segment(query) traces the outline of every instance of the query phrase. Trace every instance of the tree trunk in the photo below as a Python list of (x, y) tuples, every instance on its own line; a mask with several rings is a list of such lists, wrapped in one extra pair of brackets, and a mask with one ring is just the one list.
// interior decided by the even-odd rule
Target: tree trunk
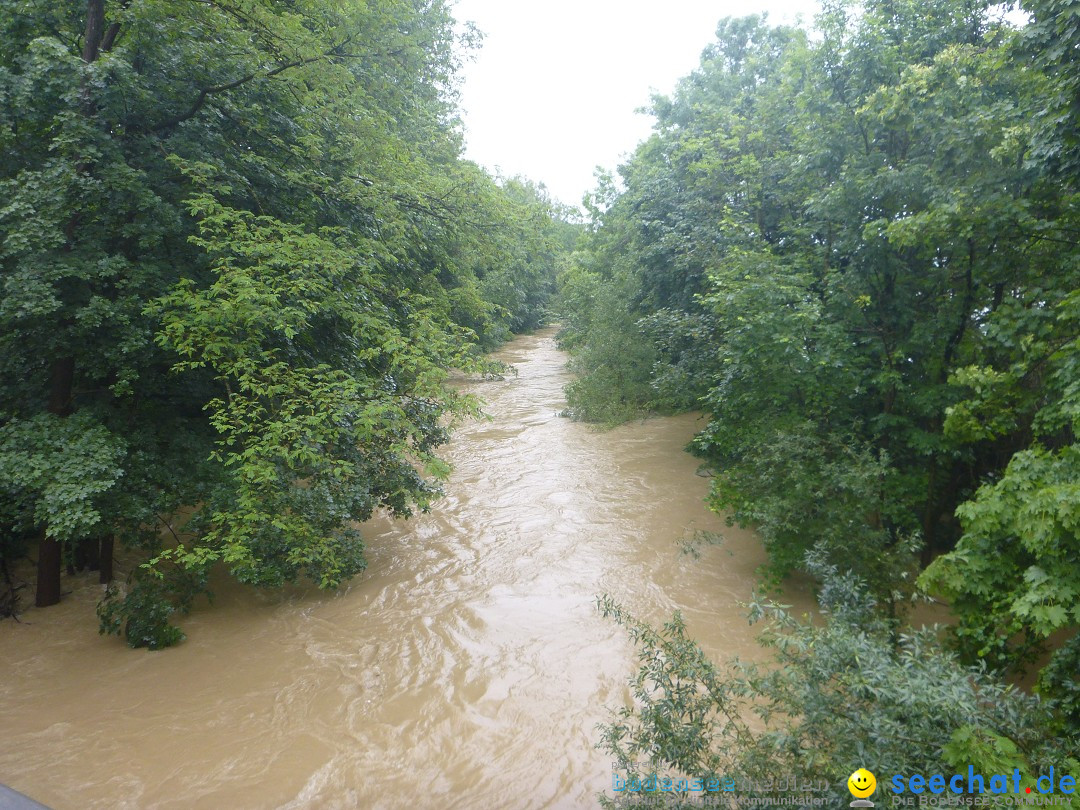
[[(95, 61), (98, 57), (105, 32), (105, 21), (104, 6), (105, 0), (87, 0), (87, 9), (83, 51), (82, 55), (83, 61), (89, 64)], [(116, 38), (114, 33), (112, 38)]]
[(43, 527), (40, 536), (38, 550), (37, 582), (35, 603), (37, 607), (46, 607), (59, 603), (60, 599), (62, 553), (60, 543), (56, 539), (47, 536), (46, 531)]

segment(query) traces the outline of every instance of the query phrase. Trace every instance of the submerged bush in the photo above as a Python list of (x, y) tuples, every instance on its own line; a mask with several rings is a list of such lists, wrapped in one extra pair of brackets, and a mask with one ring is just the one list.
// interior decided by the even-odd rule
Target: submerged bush
[[(978, 667), (965, 666), (939, 643), (935, 627), (906, 633), (882, 618), (863, 581), (818, 562), (811, 564), (824, 583), (819, 596), (824, 622), (795, 619), (784, 607), (764, 600), (750, 605), (751, 621), (766, 620), (761, 645), (773, 649), (775, 660), (767, 665), (713, 663), (689, 636), (679, 613), (658, 629), (636, 619), (606, 595), (597, 603), (602, 613), (625, 627), (638, 648), (639, 671), (630, 679), (635, 705), (621, 708), (611, 722), (602, 726), (600, 746), (619, 766), (614, 778), (625, 785), (650, 785), (649, 778), (697, 779), (734, 788), (719, 794), (741, 807), (746, 799), (778, 799), (800, 793), (827, 798), (826, 807), (846, 807), (850, 800), (844, 781), (855, 768), (864, 767), (878, 775), (880, 789), (886, 774), (951, 774), (972, 767), (983, 774), (1022, 772), (1024, 788), (1052, 765), (1060, 772), (1077, 775), (1076, 740), (1060, 736), (1051, 707)], [(700, 806), (701, 791), (670, 791), (671, 807)], [(602, 797), (604, 807), (618, 806), (611, 796)], [(806, 789), (828, 784), (823, 793)]]

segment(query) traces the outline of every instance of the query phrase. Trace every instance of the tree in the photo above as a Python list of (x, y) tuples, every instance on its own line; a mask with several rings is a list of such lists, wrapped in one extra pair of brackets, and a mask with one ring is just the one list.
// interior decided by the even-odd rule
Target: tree
[[(1023, 206), (1014, 205), (1009, 212), (1013, 235), (1026, 249), (1016, 260), (1026, 266), (1026, 284), (998, 297), (983, 326), (988, 349), (976, 363), (955, 370), (952, 382), (965, 396), (947, 411), (945, 433), (997, 460), (993, 475), (987, 475), (972, 498), (956, 509), (964, 530), (954, 550), (936, 560), (922, 575), (921, 584), (950, 600), (959, 622), (954, 635), (967, 658), (985, 658), (1002, 667), (1024, 669), (1055, 633), (1073, 633), (1080, 624), (1080, 591), (1076, 586), (1080, 542), (1078, 422), (1080, 303), (1080, 243), (1076, 238), (1076, 111), (1078, 19), (1075, 4), (1033, 3), (1026, 7), (1033, 15), (1013, 59), (1025, 60), (1033, 47), (1044, 74), (1036, 88), (1029, 164), (1047, 179)], [(1080, 722), (1080, 646), (1074, 640), (1058, 645), (1040, 680), (1039, 690), (1061, 710), (1063, 724), (1074, 727)]]
[(893, 620), (920, 586), (949, 601), (958, 619), (952, 640), (966, 662), (1016, 669), (1032, 664), (1052, 638), (1059, 647), (1039, 687), (1064, 729), (1078, 722), (1077, 643), (1067, 642), (1078, 622), (1076, 478), (1077, 305), (1076, 136), (1076, 13), (1071, 4), (1032, 2), (1030, 26), (1016, 31), (985, 3), (930, 3), (827, 3), (812, 35), (754, 18), (721, 22), (715, 42), (670, 98), (654, 99), (655, 131), (620, 171), (626, 191), (610, 196), (577, 260), (581, 270), (562, 277), (567, 340), (582, 376), (567, 392), (580, 415), (624, 418), (648, 408), (701, 408), (709, 421), (691, 444), (712, 476), (711, 507), (758, 531), (769, 553), (770, 582), (802, 566), (808, 552), (862, 574), (878, 608)]
[[(125, 589), (112, 589), (101, 606), (102, 630), (128, 633), (129, 643), (162, 646), (181, 637), (166, 619), (204, 590), (208, 568), (221, 563), (242, 581), (270, 587), (303, 576), (331, 588), (363, 568), (362, 540), (349, 526), (381, 508), (402, 515), (430, 506), (446, 469), (434, 453), (455, 420), (475, 412), (476, 403), (441, 384), (447, 368), (483, 369), (478, 347), (537, 322), (558, 263), (553, 204), (500, 185), (461, 158), (453, 78), (464, 46), (445, 2), (278, 3), (271, 0), (31, 2), (5, 4), (0, 20), (0, 227), (0, 370), (0, 512), (5, 560), (38, 533), (39, 605), (59, 598), (61, 556), (73, 561), (81, 544), (107, 549), (113, 538), (146, 554)], [(529, 296), (507, 307), (480, 277), (491, 266)], [(518, 245), (516, 217), (529, 210), (528, 238)]]

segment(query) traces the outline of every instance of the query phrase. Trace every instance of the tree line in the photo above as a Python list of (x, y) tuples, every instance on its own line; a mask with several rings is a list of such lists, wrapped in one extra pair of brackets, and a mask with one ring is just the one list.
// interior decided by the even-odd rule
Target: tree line
[(565, 209), (529, 180), (495, 179), (464, 158), (456, 102), (456, 71), (479, 37), (470, 27), (458, 28), (444, 0), (345, 2), (302, 0), (4, 0), (0, 5), (0, 537), (1, 608), (17, 609), (19, 560), (37, 559), (36, 604), (47, 607), (61, 598), (62, 569), (91, 565), (110, 580), (114, 547), (134, 566), (127, 583), (109, 589), (99, 608), (103, 632), (123, 633), (131, 645), (161, 647), (183, 638), (168, 616), (206, 591), (210, 567), (221, 564), (239, 581), (269, 588), (303, 577), (332, 588), (363, 569), (363, 542), (354, 526), (378, 509), (400, 516), (429, 506), (447, 469), (436, 454), (454, 421), (477, 412), (477, 401), (443, 386), (448, 368), (484, 372), (483, 351), (542, 320), (560, 256), (576, 238)]
[[(725, 767), (835, 777), (877, 756), (880, 767), (1051, 762), (1080, 733), (1080, 422), (1080, 6), (1066, 0), (1031, 0), (1008, 16), (1000, 5), (952, 0), (827, 0), (813, 28), (770, 24), (762, 16), (723, 20), (696, 70), (652, 103), (654, 131), (614, 176), (602, 176), (589, 200), (589, 234), (560, 278), (563, 339), (581, 376), (567, 390), (574, 415), (608, 424), (654, 412), (701, 409), (708, 419), (690, 447), (712, 474), (710, 506), (759, 531), (770, 558), (764, 577), (773, 585), (797, 568), (818, 574), (831, 630), (794, 629), (781, 617), (785, 671), (721, 686), (715, 671), (690, 653), (678, 622), (662, 631), (642, 627), (611, 603), (605, 609), (647, 641), (638, 710), (609, 728), (608, 748), (627, 763), (644, 750), (691, 774), (719, 773), (701, 721), (746, 757)], [(950, 604), (954, 620), (947, 647), (907, 637), (902, 618), (913, 597), (928, 593)], [(735, 734), (728, 698), (740, 689), (792, 721), (768, 743), (741, 726)], [(991, 681), (1032, 667), (1039, 669), (1037, 709)], [(862, 727), (852, 706), (909, 742), (909, 755)], [(715, 697), (709, 716), (685, 678)], [(649, 694), (663, 683), (680, 711)]]

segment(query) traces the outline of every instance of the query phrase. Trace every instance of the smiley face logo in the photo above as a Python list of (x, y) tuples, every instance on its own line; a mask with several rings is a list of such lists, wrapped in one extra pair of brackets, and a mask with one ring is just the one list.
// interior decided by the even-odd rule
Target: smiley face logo
[(858, 799), (864, 799), (873, 794), (876, 789), (876, 779), (874, 774), (864, 768), (860, 768), (854, 772), (850, 776), (847, 783), (849, 790), (854, 797)]

